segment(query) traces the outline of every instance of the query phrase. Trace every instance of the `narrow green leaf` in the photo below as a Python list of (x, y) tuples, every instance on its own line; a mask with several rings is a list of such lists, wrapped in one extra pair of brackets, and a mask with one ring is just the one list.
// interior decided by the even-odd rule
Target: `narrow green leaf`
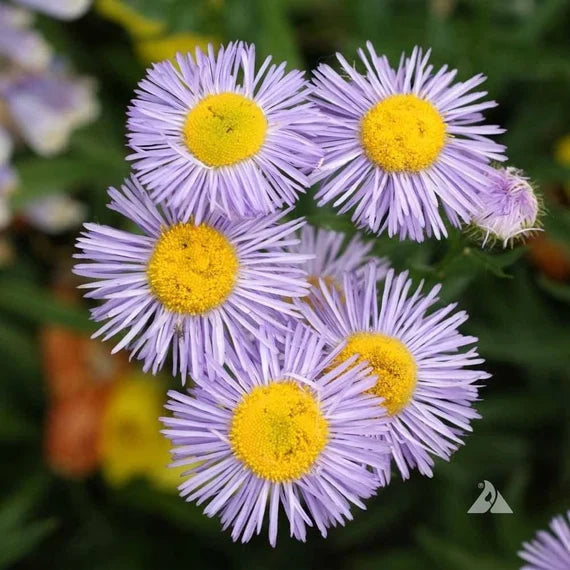
[(81, 331), (91, 331), (95, 328), (90, 321), (86, 310), (65, 304), (55, 298), (47, 292), (29, 283), (6, 279), (0, 281), (0, 309), (8, 313), (32, 322), (42, 324), (48, 323), (61, 325)]
[(502, 559), (488, 554), (489, 553), (472, 552), (464, 549), (456, 544), (438, 537), (430, 531), (423, 529), (417, 533), (417, 538), (419, 542), (437, 563), (439, 568), (452, 570), (460, 568), (463, 570), (479, 570), (486, 568), (497, 570), (512, 570), (512, 564), (508, 561)]
[(543, 289), (553, 297), (567, 304), (570, 304), (570, 286), (564, 283), (559, 282), (549, 279), (545, 276), (541, 275), (538, 280), (538, 282), (542, 289)]
[(36, 474), (24, 480), (16, 490), (7, 497), (3, 498), (0, 504), (0, 538), (6, 533), (20, 526), (44, 492), (49, 481), (43, 474)]
[(0, 541), (0, 569), (8, 568), (34, 550), (44, 539), (56, 529), (57, 525), (56, 519), (50, 518), (34, 522), (29, 524), (12, 532), (4, 534)]
[(47, 195), (65, 191), (78, 184), (93, 177), (94, 171), (89, 169), (83, 161), (68, 157), (58, 157), (49, 159), (34, 157), (16, 161), (15, 165), (20, 181), (17, 191), (13, 195), (12, 204), (15, 209), (19, 209), (31, 200)]

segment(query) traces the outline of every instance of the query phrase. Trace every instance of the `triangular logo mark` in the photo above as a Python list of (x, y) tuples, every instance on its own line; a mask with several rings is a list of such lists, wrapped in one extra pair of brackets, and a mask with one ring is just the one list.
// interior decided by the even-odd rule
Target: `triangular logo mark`
[(490, 510), (491, 513), (498, 514), (513, 514), (512, 510), (505, 500), (501, 494), (497, 490), (497, 496), (493, 505)]
[(468, 511), (468, 514), (483, 514), (489, 512), (496, 514), (513, 514), (512, 510), (503, 497), (494, 487), (493, 484), (486, 480), (485, 480), (477, 485), (482, 490), (479, 496)]

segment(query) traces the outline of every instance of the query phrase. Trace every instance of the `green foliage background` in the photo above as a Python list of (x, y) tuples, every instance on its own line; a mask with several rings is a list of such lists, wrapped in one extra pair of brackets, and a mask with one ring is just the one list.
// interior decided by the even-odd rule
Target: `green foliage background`
[[(275, 551), (262, 538), (238, 546), (197, 508), (173, 496), (162, 495), (140, 482), (119, 491), (109, 490), (97, 476), (85, 482), (66, 482), (47, 471), (40, 449), (46, 401), (37, 341), (39, 326), (55, 322), (82, 331), (91, 330), (86, 307), (74, 309), (58, 304), (47, 287), (72, 253), (74, 234), (49, 238), (30, 231), (13, 235), (17, 261), (0, 271), (0, 443), (3, 449), (0, 476), (0, 568), (116, 569), (129, 570), (168, 568), (273, 568), (366, 570), (431, 568), (471, 570), (507, 570), (519, 567), (515, 551), (554, 515), (570, 508), (570, 385), (569, 284), (551, 281), (530, 265), (523, 249), (485, 254), (455, 232), (447, 242), (403, 243), (382, 237), (376, 241), (376, 253), (390, 256), (397, 268), (410, 268), (415, 277), (444, 282), (444, 300), (455, 300), (473, 316), (464, 330), (480, 337), (480, 350), (492, 375), (477, 407), (483, 416), (451, 463), (438, 463), (433, 480), (415, 474), (408, 483), (395, 478), (346, 528), (333, 529), (325, 541), (312, 532), (306, 545), (288, 539), (284, 525)], [(543, 188), (563, 187), (570, 173), (552, 159), (555, 141), (570, 132), (568, 111), (570, 80), (568, 32), (570, 5), (566, 0), (432, 0), (129, 0), (144, 13), (169, 19), (170, 28), (256, 42), (260, 52), (308, 69), (323, 61), (333, 63), (336, 50), (353, 59), (356, 48), (369, 39), (393, 60), (416, 44), (433, 47), (433, 62), (458, 67), (460, 80), (480, 71), (488, 75), (487, 90), (501, 104), (489, 117), (509, 130), (501, 139), (508, 145), (510, 162), (525, 169)], [(127, 171), (124, 142), (125, 108), (144, 70), (136, 60), (125, 32), (92, 13), (76, 23), (63, 24), (41, 19), (40, 24), (52, 42), (71, 57), (77, 69), (97, 77), (103, 112), (99, 121), (75, 134), (66, 154), (49, 160), (23, 155), (16, 164), (24, 184), (13, 202), (16, 210), (35, 197), (63, 190), (80, 197), (90, 206), (89, 219), (117, 226), (122, 222), (106, 208), (106, 186), (119, 184)], [(514, 510), (514, 515), (466, 515), (483, 479), (491, 480)], [(570, 212), (566, 205), (547, 200), (546, 232), (570, 248)], [(303, 199), (297, 209), (316, 224), (351, 232), (350, 222), (327, 209), (316, 209), (310, 199)]]

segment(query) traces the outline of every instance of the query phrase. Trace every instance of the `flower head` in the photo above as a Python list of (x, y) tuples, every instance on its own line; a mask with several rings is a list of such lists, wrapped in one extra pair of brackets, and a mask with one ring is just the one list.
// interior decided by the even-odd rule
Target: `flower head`
[(486, 373), (468, 368), (483, 362), (474, 348), (463, 352), (460, 348), (475, 343), (477, 338), (461, 335), (456, 328), (468, 319), (465, 312), (454, 312), (455, 303), (429, 313), (438, 298), (439, 285), (426, 294), (422, 294), (422, 285), (410, 295), (412, 283), (405, 272), (397, 276), (390, 269), (385, 281), (381, 302), (378, 307), (376, 268), (371, 264), (362, 280), (351, 274), (344, 275), (342, 296), (335, 288), (328, 287), (324, 280), (320, 280), (320, 289), (313, 293), (319, 301), (312, 304), (296, 303), (305, 318), (332, 350), (343, 347), (335, 360), (344, 361), (356, 355), (371, 366), (377, 380), (371, 391), (382, 399), (389, 416), (387, 439), (392, 449), (393, 457), (403, 477), (408, 478), (410, 468), (418, 468), (422, 474), (432, 476), (433, 456), (448, 459), (462, 442), (462, 432), (471, 430), (470, 421), (479, 416), (471, 406), (478, 396), (477, 382), (488, 377)]
[(125, 333), (113, 352), (125, 347), (144, 362), (144, 370), (159, 371), (172, 349), (175, 373), (198, 375), (202, 374), (205, 354), (218, 363), (224, 363), (227, 344), (232, 343), (241, 356), (262, 324), (274, 326), (277, 332), (284, 331), (286, 318), (296, 316), (295, 308), (281, 297), (295, 298), (306, 294), (308, 286), (301, 265), (308, 256), (283, 252), (284, 248), (297, 243), (293, 233), (305, 223), (298, 219), (280, 224), (281, 212), (259, 219), (231, 221), (218, 214), (208, 214), (200, 223), (176, 210), (157, 207), (136, 179), (132, 177), (120, 190), (110, 189), (111, 207), (137, 224), (144, 233), (139, 235), (96, 224), (85, 224), (85, 231), (77, 242), (81, 252), (75, 256), (84, 262), (77, 264), (74, 272), (92, 280), (85, 287), (91, 291), (85, 296), (104, 301), (92, 314), (95, 321), (108, 321), (96, 333), (107, 339), (121, 332)]
[(64, 20), (71, 20), (81, 17), (90, 7), (93, 0), (14, 0), (19, 4), (26, 7), (46, 14), (52, 17)]
[(46, 416), (46, 425), (44, 435), (44, 450), (46, 461), (53, 471), (64, 477), (76, 479), (84, 478), (96, 470), (100, 462), (100, 447), (99, 442), (101, 427), (101, 421), (108, 398), (109, 386), (99, 385), (87, 388), (55, 401), (49, 406)]
[(247, 542), (255, 532), (259, 534), (267, 512), (269, 520), (269, 541), (275, 546), (278, 532), (278, 512), (281, 504), (289, 521), (291, 535), (304, 542), (307, 527), (315, 524), (324, 537), (328, 528), (351, 518), (350, 504), (364, 508), (362, 500), (371, 496), (380, 483), (368, 466), (381, 469), (386, 462), (388, 449), (378, 436), (384, 431), (378, 399), (366, 393), (375, 383), (365, 365), (354, 365), (354, 359), (338, 366), (331, 366), (333, 356), (323, 356), (324, 343), (309, 328), (299, 325), (286, 338), (279, 355), (269, 333), (257, 346), (249, 361), (242, 364), (232, 357), (226, 369), (216, 365), (211, 378), (188, 396), (172, 391), (167, 407), (174, 417), (162, 418), (166, 434), (173, 442), (173, 466), (182, 466), (200, 460), (200, 464), (189, 469), (185, 475), (191, 476), (178, 488), (187, 501), (210, 502), (204, 512), (209, 516), (220, 515), (224, 529), (232, 526), (232, 539)]
[[(62, 151), (66, 147), (72, 131), (96, 118), (98, 107), (94, 94), (95, 86), (91, 80), (74, 76), (56, 57), (42, 35), (33, 28), (33, 15), (27, 10), (2, 3), (0, 7), (0, 105), (0, 168), (0, 225), (6, 224), (10, 216), (7, 207), (1, 196), (6, 185), (10, 186), (10, 180), (13, 176), (8, 163), (14, 143), (22, 139), (38, 154), (49, 155)], [(19, 3), (29, 6), (47, 9), (59, 2), (23, 0)], [(73, 3), (62, 0), (58, 5), (71, 7)]]
[(0, 84), (0, 94), (17, 134), (39, 155), (49, 156), (62, 152), (67, 146), (70, 136), (74, 130), (94, 120), (98, 115), (99, 107), (95, 97), (95, 83), (89, 79), (75, 77), (54, 66), (41, 74), (20, 73), (13, 76), (8, 82)]
[(538, 228), (538, 219), (540, 211), (539, 202), (532, 186), (521, 170), (511, 167), (506, 168), (499, 168), (489, 173), (488, 192), (482, 196), (482, 203), (473, 218), (472, 224), (476, 230), (483, 233), (483, 245), (490, 241), (501, 241), (504, 247), (517, 240), (522, 240), (536, 232)]
[(313, 255), (305, 264), (308, 276), (308, 281), (314, 286), (318, 286), (318, 282), (322, 277), (329, 286), (333, 286), (340, 290), (343, 276), (345, 272), (354, 271), (361, 273), (367, 263), (374, 263), (377, 268), (377, 279), (384, 278), (390, 264), (386, 258), (376, 258), (369, 255), (373, 247), (373, 242), (363, 240), (357, 233), (349, 239), (343, 233), (321, 228), (305, 225), (300, 231), (300, 243), (290, 248), (291, 252), (309, 255)]
[(554, 517), (550, 524), (551, 532), (541, 530), (537, 532), (536, 536), (532, 541), (523, 543), (523, 549), (518, 553), (520, 557), (528, 563), (523, 566), (520, 570), (567, 570), (570, 566), (570, 510), (565, 515), (561, 515)]
[(169, 441), (160, 434), (160, 425), (157, 418), (164, 403), (164, 393), (159, 383), (148, 377), (131, 373), (116, 383), (112, 390), (102, 418), (100, 441), (102, 473), (107, 482), (114, 487), (120, 487), (136, 477), (144, 477), (157, 487), (166, 490), (175, 490), (180, 476), (179, 470), (169, 469)]
[(52, 49), (40, 33), (30, 27), (32, 20), (31, 15), (25, 11), (10, 6), (0, 5), (0, 60), (32, 72), (37, 72), (47, 68), (53, 56)]
[(425, 235), (439, 238), (447, 234), (440, 210), (441, 205), (450, 222), (456, 226), (470, 221), (487, 183), (486, 174), (490, 160), (503, 160), (503, 148), (486, 137), (503, 132), (499, 127), (482, 124), (482, 111), (494, 106), (495, 102), (477, 102), (486, 92), (469, 93), (486, 79), (479, 74), (466, 82), (451, 84), (457, 71), (448, 71), (446, 66), (435, 72), (428, 62), (430, 53), (415, 47), (410, 57), (403, 56), (397, 69), (393, 69), (385, 56), (379, 57), (368, 42), (369, 56), (362, 49), (358, 52), (367, 72), (363, 76), (339, 54), (337, 56), (347, 77), (343, 77), (327, 65), (320, 65), (314, 75), (314, 99), (327, 120), (316, 138), (326, 152), (321, 165), (312, 176), (312, 182), (323, 181), (316, 195), (320, 205), (333, 201), (342, 213), (352, 210), (354, 222), (375, 232), (387, 231), (391, 235), (422, 241)]
[(84, 204), (66, 194), (60, 193), (52, 194), (33, 200), (27, 204), (23, 211), (24, 218), (35, 227), (49, 234), (54, 234), (66, 231), (79, 225), (85, 218), (86, 212), (86, 208)]
[(177, 56), (177, 66), (168, 60), (153, 66), (140, 86), (129, 112), (129, 142), (134, 152), (130, 157), (143, 182), (149, 186), (155, 199), (181, 208), (200, 219), (206, 211), (221, 210), (228, 216), (247, 216), (273, 212), (283, 205), (292, 205), (308, 185), (308, 174), (319, 160), (320, 152), (312, 140), (318, 116), (312, 104), (306, 101), (307, 87), (301, 71), (285, 72), (285, 64), (273, 65), (267, 58), (256, 72), (255, 65), (255, 48), (240, 42), (221, 47), (216, 55), (210, 44), (207, 53), (197, 49), (194, 57), (190, 54)]

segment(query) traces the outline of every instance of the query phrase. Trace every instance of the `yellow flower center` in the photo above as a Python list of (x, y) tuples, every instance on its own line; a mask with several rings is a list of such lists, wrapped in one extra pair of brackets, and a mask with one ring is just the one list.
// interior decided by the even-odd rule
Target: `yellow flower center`
[(401, 94), (388, 97), (371, 108), (364, 116), (361, 122), (361, 141), (368, 158), (387, 172), (418, 172), (430, 166), (436, 160), (444, 145), (446, 137), (446, 127), (443, 118), (432, 104), (411, 94), (405, 95)]
[(319, 280), (322, 279), (329, 290), (333, 289), (342, 294), (342, 287), (339, 281), (335, 277), (327, 275), (311, 275), (307, 277), (307, 281), (314, 287), (319, 288)]
[(275, 482), (282, 482), (296, 480), (308, 472), (327, 443), (328, 425), (312, 392), (292, 382), (286, 382), (273, 382), (266, 386), (258, 386), (243, 398), (235, 410), (230, 429), (230, 440), (234, 454), (257, 476)]
[(203, 314), (221, 305), (232, 291), (238, 275), (239, 263), (234, 249), (226, 237), (211, 227), (203, 224), (197, 226), (191, 223), (179, 223), (163, 232), (157, 242), (147, 267), (147, 274), (150, 287), (154, 294), (167, 309), (173, 312), (194, 315)]
[(354, 334), (348, 337), (346, 347), (338, 354), (337, 358), (341, 363), (356, 354), (360, 355), (357, 362), (366, 361), (373, 369), (372, 374), (377, 375), (377, 383), (369, 392), (384, 398), (384, 405), (390, 415), (397, 414), (409, 403), (416, 385), (417, 366), (411, 354), (404, 344), (395, 338), (378, 333), (367, 333), (363, 332)]
[[(322, 279), (330, 292), (335, 291), (339, 293), (341, 301), (344, 302), (345, 298), (341, 284), (335, 277), (327, 275), (309, 275), (306, 280), (317, 290), (320, 290), (319, 280)], [(315, 307), (315, 304), (319, 304), (318, 299), (311, 287), (309, 294), (301, 298), (301, 300), (313, 308)]]
[(265, 139), (267, 128), (267, 121), (261, 108), (252, 100), (242, 95), (234, 93), (224, 93), (208, 96), (191, 109), (185, 121), (184, 130), (185, 141), (189, 149), (200, 161), (209, 166), (216, 167), (231, 165), (244, 160), (256, 154), (261, 147)]

